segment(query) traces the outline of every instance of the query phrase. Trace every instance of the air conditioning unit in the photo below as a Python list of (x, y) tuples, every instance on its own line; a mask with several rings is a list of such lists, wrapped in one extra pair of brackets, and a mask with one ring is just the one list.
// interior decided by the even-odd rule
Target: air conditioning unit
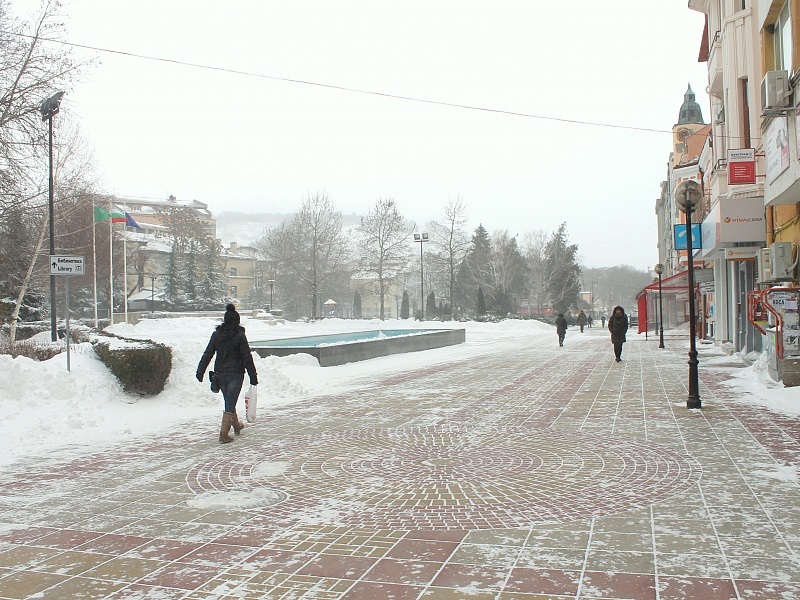
[(771, 257), (771, 264), (770, 269), (772, 279), (776, 281), (789, 281), (795, 279), (795, 269), (800, 258), (800, 247), (795, 242), (776, 242), (770, 245)]
[(761, 97), (764, 110), (783, 109), (791, 106), (791, 91), (789, 73), (785, 70), (780, 71), (768, 71), (763, 78), (761, 85)]
[(772, 262), (772, 252), (770, 247), (760, 248), (757, 258), (757, 265), (758, 269), (757, 280), (761, 284), (770, 283), (773, 281), (771, 266)]

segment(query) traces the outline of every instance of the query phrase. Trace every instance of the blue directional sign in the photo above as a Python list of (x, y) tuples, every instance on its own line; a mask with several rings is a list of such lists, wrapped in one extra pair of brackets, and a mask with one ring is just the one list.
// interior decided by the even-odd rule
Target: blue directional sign
[[(687, 231), (686, 224), (676, 224), (674, 227), (675, 250), (687, 250), (688, 246), (687, 241)], [(694, 250), (702, 249), (702, 241), (701, 224), (697, 223), (692, 223), (692, 246)]]

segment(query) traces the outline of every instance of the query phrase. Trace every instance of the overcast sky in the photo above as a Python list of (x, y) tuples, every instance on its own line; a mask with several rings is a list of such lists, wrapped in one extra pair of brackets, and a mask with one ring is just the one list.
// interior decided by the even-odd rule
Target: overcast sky
[[(325, 190), (342, 213), (366, 213), (379, 197), (394, 197), (403, 215), (421, 225), (440, 216), (447, 200), (462, 197), (473, 229), (480, 222), (491, 232), (506, 228), (512, 235), (540, 229), (553, 232), (563, 220), (587, 267), (628, 265), (650, 269), (657, 259), (654, 204), (665, 176), (672, 134), (688, 83), (692, 85), (708, 122), (706, 64), (697, 62), (704, 16), (688, 9), (686, 0), (545, 1), (541, 0), (310, 1), (234, 0), (68, 0), (65, 4), (67, 41), (117, 52), (75, 49), (76, 56), (96, 56), (100, 63), (63, 99), (62, 110), (73, 113), (94, 148), (105, 191), (135, 197), (198, 199), (213, 211), (294, 212), (308, 194)], [(22, 13), (39, 3), (35, 0), (12, 0)], [(159, 62), (120, 53), (167, 59)]]

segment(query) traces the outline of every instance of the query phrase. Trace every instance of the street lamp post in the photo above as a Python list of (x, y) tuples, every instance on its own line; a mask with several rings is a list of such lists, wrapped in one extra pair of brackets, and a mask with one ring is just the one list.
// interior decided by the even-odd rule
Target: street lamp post
[(658, 301), (659, 303), (659, 348), (665, 348), (664, 341), (663, 311), (662, 286), (662, 282), (663, 264), (659, 263), (654, 266), (654, 272), (658, 275), (659, 289)]
[(687, 409), (702, 408), (699, 392), (698, 363), (698, 354), (695, 341), (696, 333), (695, 310), (695, 291), (692, 228), (692, 213), (702, 199), (702, 190), (700, 184), (693, 180), (685, 180), (676, 187), (675, 194), (675, 200), (679, 207), (686, 215), (688, 267), (689, 308), (690, 330), (689, 373), (689, 391), (687, 401)]
[(425, 297), (424, 296), (424, 282), (423, 259), (423, 243), (428, 242), (428, 232), (422, 232), (420, 233), (413, 233), (414, 241), (420, 243), (420, 256), (421, 286), (421, 320), (424, 320)]
[(270, 287), (270, 303), (269, 312), (271, 313), (273, 309), (273, 292), (275, 281), (274, 279), (269, 279), (268, 283)]
[[(59, 112), (60, 102), (65, 92), (57, 92), (40, 103), (39, 108), (43, 121), (48, 121), (49, 179), (48, 177), (49, 203), (49, 250), (51, 256), (55, 254), (54, 231), (54, 197), (53, 174), (53, 130), (52, 117)], [(50, 274), (50, 302), (51, 324), (51, 341), (55, 342), (57, 339), (56, 320), (56, 304), (55, 300), (56, 288), (55, 275)]]

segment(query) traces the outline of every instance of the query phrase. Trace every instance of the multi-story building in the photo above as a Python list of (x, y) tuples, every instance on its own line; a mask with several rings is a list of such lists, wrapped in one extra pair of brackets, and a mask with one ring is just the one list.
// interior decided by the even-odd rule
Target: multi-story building
[(747, 294), (756, 285), (756, 252), (766, 241), (764, 210), (764, 183), (756, 175), (764, 172), (763, 145), (759, 137), (761, 105), (759, 90), (762, 69), (758, 51), (759, 45), (758, 7), (749, 0), (689, 0), (689, 8), (706, 14), (706, 25), (701, 39), (699, 60), (708, 64), (708, 92), (711, 102), (711, 125), (698, 161), (698, 177), (704, 192), (707, 213), (702, 224), (702, 248), (696, 256), (713, 267), (713, 291), (705, 289), (698, 299), (700, 314), (712, 320), (715, 327), (708, 329), (718, 343), (730, 343), (737, 352), (758, 349), (760, 341), (747, 317)]
[[(124, 228), (127, 271), (128, 276), (124, 286), (127, 291), (126, 297), (135, 299), (129, 306), (132, 310), (145, 306), (163, 305), (164, 278), (172, 249), (168, 242), (167, 227), (165, 216), (172, 210), (192, 210), (193, 216), (202, 221), (204, 232), (216, 239), (216, 220), (206, 204), (196, 200), (182, 201), (170, 195), (166, 200), (124, 197), (105, 197), (99, 204), (108, 202), (111, 210), (121, 209), (129, 213), (141, 229)], [(236, 303), (243, 303), (248, 308), (265, 308), (270, 301), (271, 291), (269, 282), (273, 273), (266, 261), (258, 258), (256, 248), (241, 246), (232, 241), (230, 247), (222, 249), (229, 298)], [(122, 235), (122, 229), (118, 229), (115, 237)]]

